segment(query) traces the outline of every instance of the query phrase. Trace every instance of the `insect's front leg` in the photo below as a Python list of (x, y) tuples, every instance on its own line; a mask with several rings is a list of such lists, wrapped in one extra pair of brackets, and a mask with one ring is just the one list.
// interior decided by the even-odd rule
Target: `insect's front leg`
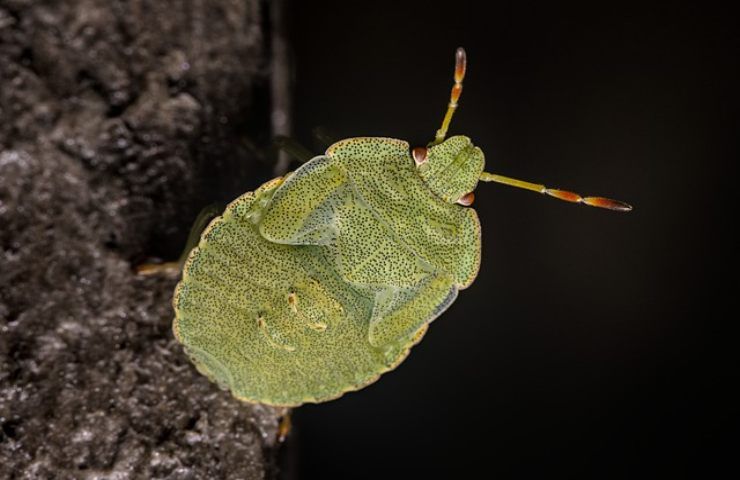
[(136, 272), (140, 275), (157, 275), (161, 274), (175, 276), (179, 275), (186, 260), (191, 250), (197, 245), (200, 240), (201, 235), (208, 225), (219, 213), (223, 211), (223, 206), (216, 203), (214, 203), (207, 206), (200, 211), (190, 230), (185, 246), (181, 254), (177, 260), (163, 263), (145, 263), (136, 266)]
[[(312, 159), (315, 155), (307, 148), (295, 140), (289, 137), (280, 135), (275, 137), (274, 142), (277, 147), (287, 153), (301, 163), (305, 163)], [(285, 172), (279, 172), (282, 174)]]

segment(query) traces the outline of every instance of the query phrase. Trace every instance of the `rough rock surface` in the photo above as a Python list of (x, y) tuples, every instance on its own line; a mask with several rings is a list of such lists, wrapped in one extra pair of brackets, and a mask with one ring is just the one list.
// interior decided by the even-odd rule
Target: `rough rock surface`
[(109, 1), (0, 0), (0, 478), (77, 478), (100, 479), (149, 478), (263, 478), (273, 476), (277, 414), (270, 408), (239, 403), (193, 370), (171, 333), (171, 295), (175, 279), (136, 276), (131, 266), (150, 255), (176, 257), (190, 223), (201, 205), (237, 194), (264, 169), (252, 148), (254, 131), (266, 130), (268, 119), (260, 119), (259, 84), (264, 80), (262, 14), (258, 0)]

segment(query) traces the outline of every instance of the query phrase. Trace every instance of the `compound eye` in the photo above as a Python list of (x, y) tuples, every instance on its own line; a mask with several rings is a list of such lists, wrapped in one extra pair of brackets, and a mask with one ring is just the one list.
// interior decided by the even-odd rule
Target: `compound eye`
[(428, 160), (428, 149), (425, 147), (417, 147), (412, 149), (412, 156), (417, 166), (418, 166), (424, 163)]
[(460, 204), (460, 205), (468, 207), (472, 205), (475, 197), (473, 192), (472, 191), (458, 199), (456, 203)]

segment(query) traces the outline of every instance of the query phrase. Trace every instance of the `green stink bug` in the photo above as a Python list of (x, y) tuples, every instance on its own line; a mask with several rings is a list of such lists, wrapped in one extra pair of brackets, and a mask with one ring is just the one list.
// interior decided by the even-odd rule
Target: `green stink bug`
[(359, 137), (341, 140), (297, 169), (237, 198), (208, 226), (186, 260), (172, 303), (176, 314), (172, 329), (199, 371), (231, 391), (238, 399), (287, 407), (329, 400), (367, 385), (402, 362), (411, 348), (422, 338), (430, 322), (452, 305), (459, 291), (470, 285), (477, 275), (481, 256), (481, 231), (476, 211), (470, 207), (478, 181), (492, 181), (532, 190), (564, 200), (620, 211), (630, 211), (630, 205), (600, 197), (589, 197), (484, 172), (484, 153), (463, 135), (444, 139), (461, 93), (466, 64), (464, 49), (456, 50), (455, 81), (441, 128), (428, 146), (411, 149), (405, 141), (388, 138)]

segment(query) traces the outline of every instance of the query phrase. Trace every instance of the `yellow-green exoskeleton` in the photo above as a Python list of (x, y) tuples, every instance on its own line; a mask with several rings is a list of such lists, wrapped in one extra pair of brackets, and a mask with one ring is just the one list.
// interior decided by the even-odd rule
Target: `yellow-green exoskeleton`
[(212, 221), (186, 260), (173, 302), (176, 315), (173, 331), (199, 370), (243, 400), (285, 406), (325, 401), (368, 385), (383, 373), (396, 367), (425, 333), (431, 321), (444, 312), (477, 275), (481, 259), (481, 232), (478, 217), (471, 205), (478, 181), (494, 181), (533, 190), (566, 200), (617, 210), (630, 210), (627, 204), (598, 197), (588, 197), (484, 172), (484, 153), (463, 135), (444, 139), (462, 89), (466, 61), (463, 49), (457, 49), (455, 83), (444, 122), (430, 146), (412, 148), (405, 141), (389, 138), (356, 137), (340, 141), (293, 172), (271, 181), (233, 201), (219, 217)]

